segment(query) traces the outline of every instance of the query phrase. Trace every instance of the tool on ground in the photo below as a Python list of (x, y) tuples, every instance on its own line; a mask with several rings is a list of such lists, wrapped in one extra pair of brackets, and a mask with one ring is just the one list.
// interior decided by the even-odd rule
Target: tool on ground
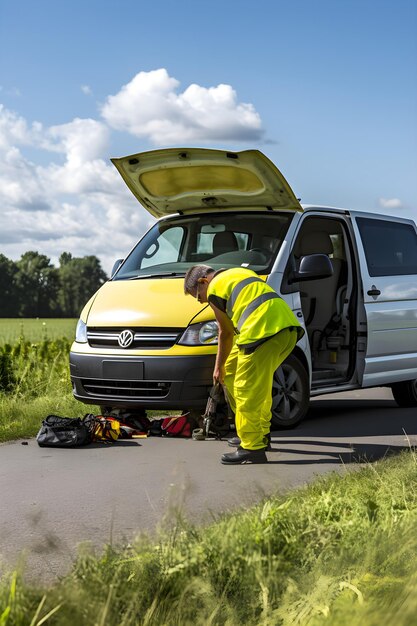
[(219, 383), (215, 383), (210, 391), (205, 411), (202, 417), (203, 419), (203, 428), (193, 429), (192, 438), (195, 440), (203, 440), (211, 436), (219, 439), (229, 431), (229, 421), (226, 406), (226, 412), (219, 410), (221, 408), (225, 409), (226, 397), (223, 386)]

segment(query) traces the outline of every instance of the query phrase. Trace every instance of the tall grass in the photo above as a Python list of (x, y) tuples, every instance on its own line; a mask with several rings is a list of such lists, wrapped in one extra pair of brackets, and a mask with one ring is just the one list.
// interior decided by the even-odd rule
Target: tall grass
[(29, 437), (35, 435), (39, 428), (42, 420), (49, 414), (54, 413), (65, 415), (79, 415), (85, 412), (96, 411), (96, 407), (87, 407), (74, 400), (71, 388), (68, 356), (75, 330), (76, 320), (68, 319), (0, 319), (0, 442), (21, 437)]
[(68, 358), (71, 342), (68, 338), (64, 337), (55, 340), (47, 339), (37, 342), (30, 341), (21, 336), (19, 342), (12, 344), (7, 343), (0, 346), (0, 441), (36, 435), (42, 420), (50, 413), (79, 416), (87, 412), (97, 412), (97, 407), (84, 406), (73, 398), (70, 380)]
[(144, 536), (122, 550), (108, 546), (99, 556), (84, 548), (69, 574), (50, 588), (36, 588), (25, 583), (21, 573), (5, 576), (0, 587), (0, 625), (38, 623), (49, 614), (48, 624), (87, 626), (93, 625), (202, 626), (212, 625), (315, 626), (412, 626), (417, 623), (417, 561), (417, 464), (414, 450), (343, 476), (329, 476), (286, 497), (272, 498), (248, 511), (228, 516), (205, 528), (191, 526), (177, 516), (171, 528), (152, 540)]

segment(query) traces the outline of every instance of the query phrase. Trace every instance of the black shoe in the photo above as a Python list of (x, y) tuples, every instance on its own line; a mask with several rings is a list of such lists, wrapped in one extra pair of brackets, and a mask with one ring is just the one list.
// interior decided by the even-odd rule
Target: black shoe
[(221, 464), (236, 464), (253, 463), (251, 464), (260, 463), (267, 463), (267, 458), (265, 452), (266, 449), (264, 448), (257, 450), (249, 450), (238, 447), (236, 451), (232, 453), (226, 453), (222, 455), (221, 460)]
[[(227, 440), (230, 447), (239, 447), (241, 443), (241, 439), (237, 436), (236, 436)], [(267, 437), (268, 442), (266, 447), (266, 451), (271, 450), (271, 435), (269, 432), (266, 437)]]

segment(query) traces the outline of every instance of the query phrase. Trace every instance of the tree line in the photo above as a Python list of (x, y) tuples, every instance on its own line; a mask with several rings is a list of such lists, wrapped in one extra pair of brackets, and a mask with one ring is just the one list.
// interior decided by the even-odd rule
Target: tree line
[(77, 258), (64, 251), (59, 258), (59, 267), (55, 267), (47, 256), (34, 251), (28, 251), (22, 255), (18, 261), (12, 261), (0, 253), (0, 317), (4, 318), (25, 317), (78, 317), (85, 303), (107, 279), (107, 274), (103, 271), (99, 259), (94, 255)]

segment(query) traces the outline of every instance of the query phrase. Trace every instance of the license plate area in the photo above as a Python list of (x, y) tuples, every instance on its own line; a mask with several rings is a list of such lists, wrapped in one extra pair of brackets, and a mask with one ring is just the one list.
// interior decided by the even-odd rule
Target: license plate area
[(144, 380), (144, 363), (136, 361), (134, 362), (112, 361), (102, 361), (103, 375), (103, 379), (136, 380)]

